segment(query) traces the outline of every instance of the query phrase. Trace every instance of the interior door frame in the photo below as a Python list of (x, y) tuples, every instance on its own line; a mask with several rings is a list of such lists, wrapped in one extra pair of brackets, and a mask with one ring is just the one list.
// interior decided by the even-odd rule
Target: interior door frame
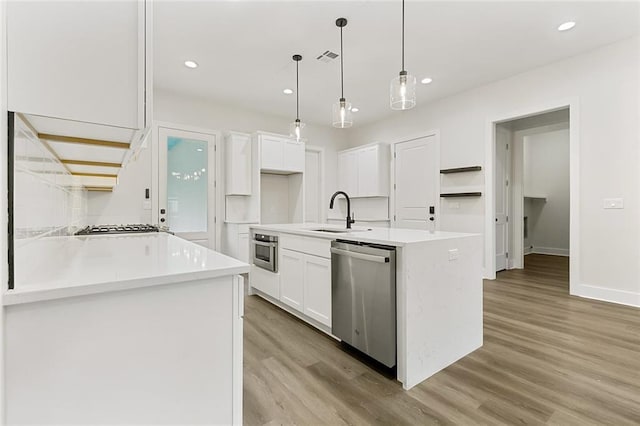
[[(316, 152), (319, 156), (319, 191), (320, 195), (319, 204), (319, 223), (327, 223), (327, 217), (328, 215), (326, 207), (325, 178), (325, 148), (317, 146), (305, 144), (305, 151)], [(307, 214), (306, 209), (306, 190), (305, 193), (305, 200), (304, 213), (305, 219)], [(303, 179), (306, 179), (307, 174), (303, 173)], [(306, 164), (305, 169), (306, 171)]]
[(159, 135), (160, 128), (164, 128), (178, 131), (204, 134), (214, 136), (214, 155), (215, 173), (214, 184), (215, 194), (213, 202), (214, 206), (214, 247), (209, 247), (214, 250), (219, 251), (221, 247), (222, 221), (217, 219), (224, 217), (224, 197), (222, 186), (217, 186), (221, 181), (221, 164), (222, 151), (218, 148), (222, 146), (222, 132), (214, 130), (169, 122), (159, 121), (154, 120), (152, 127), (152, 188), (151, 192), (152, 212), (152, 223), (159, 224), (160, 196), (159, 197), (160, 185), (159, 154), (161, 147)]
[(494, 222), (495, 212), (495, 183), (496, 125), (500, 123), (562, 109), (569, 108), (570, 168), (570, 256), (569, 291), (571, 295), (578, 295), (580, 291), (580, 277), (579, 273), (580, 259), (580, 213), (579, 209), (580, 189), (580, 144), (579, 131), (580, 127), (579, 114), (579, 98), (567, 98), (543, 103), (524, 106), (519, 110), (498, 114), (486, 121), (485, 144), (485, 252), (484, 278), (489, 279), (496, 279), (496, 266), (495, 241), (496, 235)]
[(440, 205), (440, 170), (441, 166), (440, 149), (440, 129), (434, 129), (403, 137), (390, 142), (389, 144), (390, 150), (390, 185), (389, 192), (390, 196), (389, 203), (389, 219), (391, 228), (397, 228), (397, 211), (395, 191), (396, 180), (395, 173), (396, 169), (395, 165), (396, 161), (395, 155), (396, 151), (396, 145), (401, 143), (413, 141), (419, 139), (433, 136), (435, 140), (436, 159), (435, 182), (437, 181), (435, 206), (436, 216), (435, 230), (440, 230), (440, 220), (441, 216)]
[[(514, 143), (512, 139), (513, 132), (509, 129), (509, 140), (507, 141), (506, 156), (506, 161), (504, 173), (504, 178), (509, 184), (502, 183), (506, 186), (504, 197), (505, 197), (505, 214), (506, 218), (505, 233), (505, 251), (506, 255), (505, 266), (505, 270), (514, 269), (513, 258), (514, 252), (512, 233), (513, 235), (513, 223), (515, 218), (513, 216), (513, 192), (514, 180), (512, 175), (513, 173), (513, 159)], [(496, 139), (494, 142), (494, 148), (497, 144), (497, 125), (496, 127)], [(494, 210), (494, 217), (497, 218)], [(495, 171), (494, 173), (494, 179), (495, 181)], [(497, 181), (493, 183), (496, 185)]]

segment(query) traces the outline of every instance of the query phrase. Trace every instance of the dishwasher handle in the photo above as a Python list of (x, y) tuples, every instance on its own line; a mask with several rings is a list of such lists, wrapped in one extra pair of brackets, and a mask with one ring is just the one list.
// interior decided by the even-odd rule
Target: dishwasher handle
[(331, 253), (344, 256), (351, 257), (362, 260), (380, 263), (389, 263), (389, 257), (373, 255), (340, 249), (332, 247), (330, 249)]

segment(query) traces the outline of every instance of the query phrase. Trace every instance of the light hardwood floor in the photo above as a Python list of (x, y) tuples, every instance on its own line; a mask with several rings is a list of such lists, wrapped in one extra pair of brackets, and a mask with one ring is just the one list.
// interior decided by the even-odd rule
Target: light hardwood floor
[(246, 297), (244, 348), (244, 422), (248, 425), (271, 424), (387, 424), (394, 425), (453, 424), (472, 425), (477, 424), (640, 425), (640, 309), (568, 296), (568, 259), (554, 256), (528, 255), (525, 270), (500, 272), (496, 281), (484, 281), (484, 346), (409, 391), (404, 391), (399, 383), (381, 374), (346, 354), (337, 342), (256, 296)]

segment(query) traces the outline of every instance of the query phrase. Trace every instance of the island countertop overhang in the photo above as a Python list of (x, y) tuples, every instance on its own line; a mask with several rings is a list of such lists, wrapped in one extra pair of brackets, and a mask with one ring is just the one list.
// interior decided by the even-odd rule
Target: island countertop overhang
[(247, 264), (167, 233), (149, 233), (93, 236), (51, 237), (28, 243), (16, 250), (16, 273), (15, 288), (4, 292), (3, 305), (11, 305), (46, 300), (163, 285), (248, 273), (250, 268)]

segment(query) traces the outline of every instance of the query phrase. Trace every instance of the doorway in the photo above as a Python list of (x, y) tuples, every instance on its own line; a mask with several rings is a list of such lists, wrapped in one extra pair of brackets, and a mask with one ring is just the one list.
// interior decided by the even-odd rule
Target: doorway
[(439, 143), (437, 133), (426, 136), (393, 144), (392, 197), (391, 204), (393, 208), (393, 227), (428, 230), (440, 229), (437, 222), (439, 209)]
[[(568, 265), (567, 258), (570, 251), (570, 219), (571, 215), (570, 190), (570, 120), (569, 107), (499, 122), (495, 124), (494, 196), (495, 230), (495, 271), (532, 268), (549, 262)], [(564, 259), (543, 259), (544, 256), (566, 257)]]
[(160, 225), (167, 226), (175, 235), (208, 248), (216, 249), (216, 224), (216, 146), (218, 136), (215, 132), (197, 131), (174, 125), (156, 125), (157, 148), (157, 208), (155, 214)]

